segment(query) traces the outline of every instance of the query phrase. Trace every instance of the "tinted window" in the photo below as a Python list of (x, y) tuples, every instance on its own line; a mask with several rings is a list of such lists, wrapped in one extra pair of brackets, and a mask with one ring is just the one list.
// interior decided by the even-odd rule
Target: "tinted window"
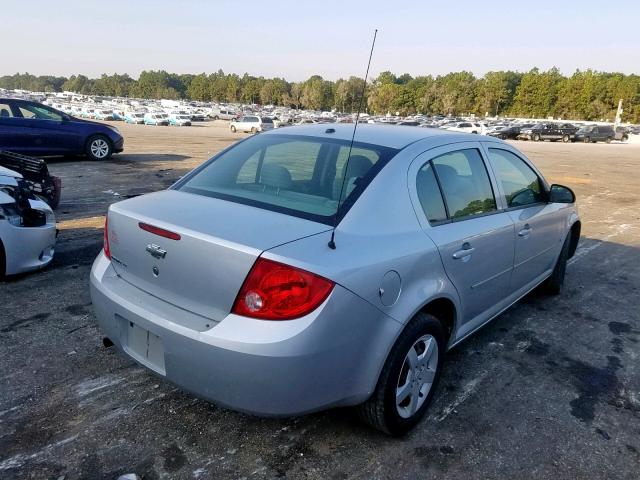
[(14, 116), (13, 113), (11, 105), (7, 103), (4, 103), (0, 102), (0, 118), (9, 118)]
[[(348, 141), (311, 137), (280, 135), (258, 135), (239, 143), (212, 160), (194, 175), (179, 184), (176, 188), (189, 192), (255, 206), (325, 223), (332, 225), (337, 212), (339, 218), (345, 213), (383, 166), (397, 151), (389, 148), (375, 145), (355, 143), (349, 163), (337, 161), (349, 147)], [(337, 202), (342, 190), (344, 201)]]
[(445, 154), (432, 160), (438, 178), (443, 192), (448, 210), (449, 217), (453, 219), (490, 212), (496, 210), (496, 204), (487, 171), (478, 149), (466, 149)]
[(524, 161), (514, 154), (508, 151), (500, 149), (489, 149), (489, 153), (498, 181), (500, 182), (505, 193), (508, 207), (520, 207), (546, 201), (546, 196), (541, 181), (537, 175)]
[(29, 104), (17, 104), (20, 112), (24, 118), (33, 118), (47, 120), (51, 120), (62, 121), (62, 115), (41, 105)]
[(420, 169), (417, 176), (416, 185), (418, 197), (423, 210), (428, 220), (432, 223), (447, 220), (447, 215), (443, 200), (431, 163), (429, 162)]
[(268, 117), (262, 117), (262, 123), (273, 123), (272, 119)]

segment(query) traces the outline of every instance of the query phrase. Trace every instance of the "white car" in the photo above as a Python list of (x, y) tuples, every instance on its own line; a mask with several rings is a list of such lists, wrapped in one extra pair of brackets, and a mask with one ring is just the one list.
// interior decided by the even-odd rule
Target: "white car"
[(168, 115), (169, 119), (169, 124), (176, 126), (191, 126), (191, 116), (186, 114), (176, 113), (172, 113)]
[(444, 126), (445, 130), (454, 131), (475, 134), (482, 134), (482, 127), (479, 123), (467, 122), (456, 122), (458, 123), (451, 124)]
[(274, 128), (273, 120), (268, 117), (248, 116), (241, 117), (239, 120), (231, 121), (230, 126), (230, 130), (235, 133), (235, 131), (256, 133), (263, 131), (270, 130)]
[(13, 171), (0, 166), (0, 278), (6, 276), (43, 268), (51, 262), (55, 253), (56, 230), (55, 217), (52, 210), (44, 201), (34, 198), (27, 187), (22, 182), (22, 175)]

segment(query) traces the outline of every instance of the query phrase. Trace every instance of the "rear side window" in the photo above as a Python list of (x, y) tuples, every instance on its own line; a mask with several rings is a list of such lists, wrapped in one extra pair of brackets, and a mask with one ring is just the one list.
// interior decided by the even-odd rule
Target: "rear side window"
[(537, 174), (520, 158), (508, 150), (489, 148), (489, 154), (490, 160), (493, 166), (497, 179), (500, 183), (505, 194), (508, 208), (522, 207), (546, 201), (546, 195), (541, 181)]
[(7, 103), (4, 103), (0, 102), (0, 118), (10, 118), (14, 116), (13, 113), (11, 105)]
[(273, 123), (272, 119), (268, 117), (262, 117), (262, 123)]
[(480, 153), (477, 149), (466, 149), (447, 153), (431, 160), (444, 197), (449, 219), (456, 219), (493, 212), (497, 209), (495, 199), (488, 174)]
[(447, 220), (447, 215), (444, 203), (434, 172), (431, 162), (428, 162), (418, 171), (416, 183), (418, 198), (425, 214), (430, 223), (435, 223)]
[(336, 216), (340, 219), (349, 209), (383, 166), (396, 154), (397, 150), (377, 145), (355, 143), (349, 163), (339, 161), (348, 150), (349, 141), (293, 135), (257, 135), (235, 145), (210, 161), (174, 188), (192, 193), (213, 197), (288, 214), (332, 225)]

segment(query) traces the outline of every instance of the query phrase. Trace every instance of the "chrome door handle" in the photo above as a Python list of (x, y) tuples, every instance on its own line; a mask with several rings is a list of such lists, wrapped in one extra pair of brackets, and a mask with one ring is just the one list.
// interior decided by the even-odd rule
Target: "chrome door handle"
[(523, 237), (528, 237), (532, 230), (529, 224), (525, 224), (524, 228), (518, 232), (518, 236)]
[(462, 246), (462, 249), (457, 251), (452, 254), (453, 259), (463, 259), (469, 257), (473, 252), (475, 250), (469, 243), (465, 242)]

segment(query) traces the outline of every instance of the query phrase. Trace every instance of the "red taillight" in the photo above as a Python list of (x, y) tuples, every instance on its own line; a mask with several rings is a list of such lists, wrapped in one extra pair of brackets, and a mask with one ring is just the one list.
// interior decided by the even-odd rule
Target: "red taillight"
[(138, 224), (140, 228), (144, 230), (159, 236), (173, 240), (181, 240), (181, 236), (178, 234), (146, 223), (140, 222)]
[(108, 221), (108, 216), (109, 215), (105, 216), (104, 235), (104, 243), (103, 247), (105, 256), (110, 260), (111, 260), (110, 246), (109, 243)]
[(334, 282), (309, 272), (259, 257), (245, 280), (233, 306), (232, 313), (249, 317), (267, 320), (285, 320), (297, 318), (306, 315), (315, 309), (327, 298), (334, 286)]

